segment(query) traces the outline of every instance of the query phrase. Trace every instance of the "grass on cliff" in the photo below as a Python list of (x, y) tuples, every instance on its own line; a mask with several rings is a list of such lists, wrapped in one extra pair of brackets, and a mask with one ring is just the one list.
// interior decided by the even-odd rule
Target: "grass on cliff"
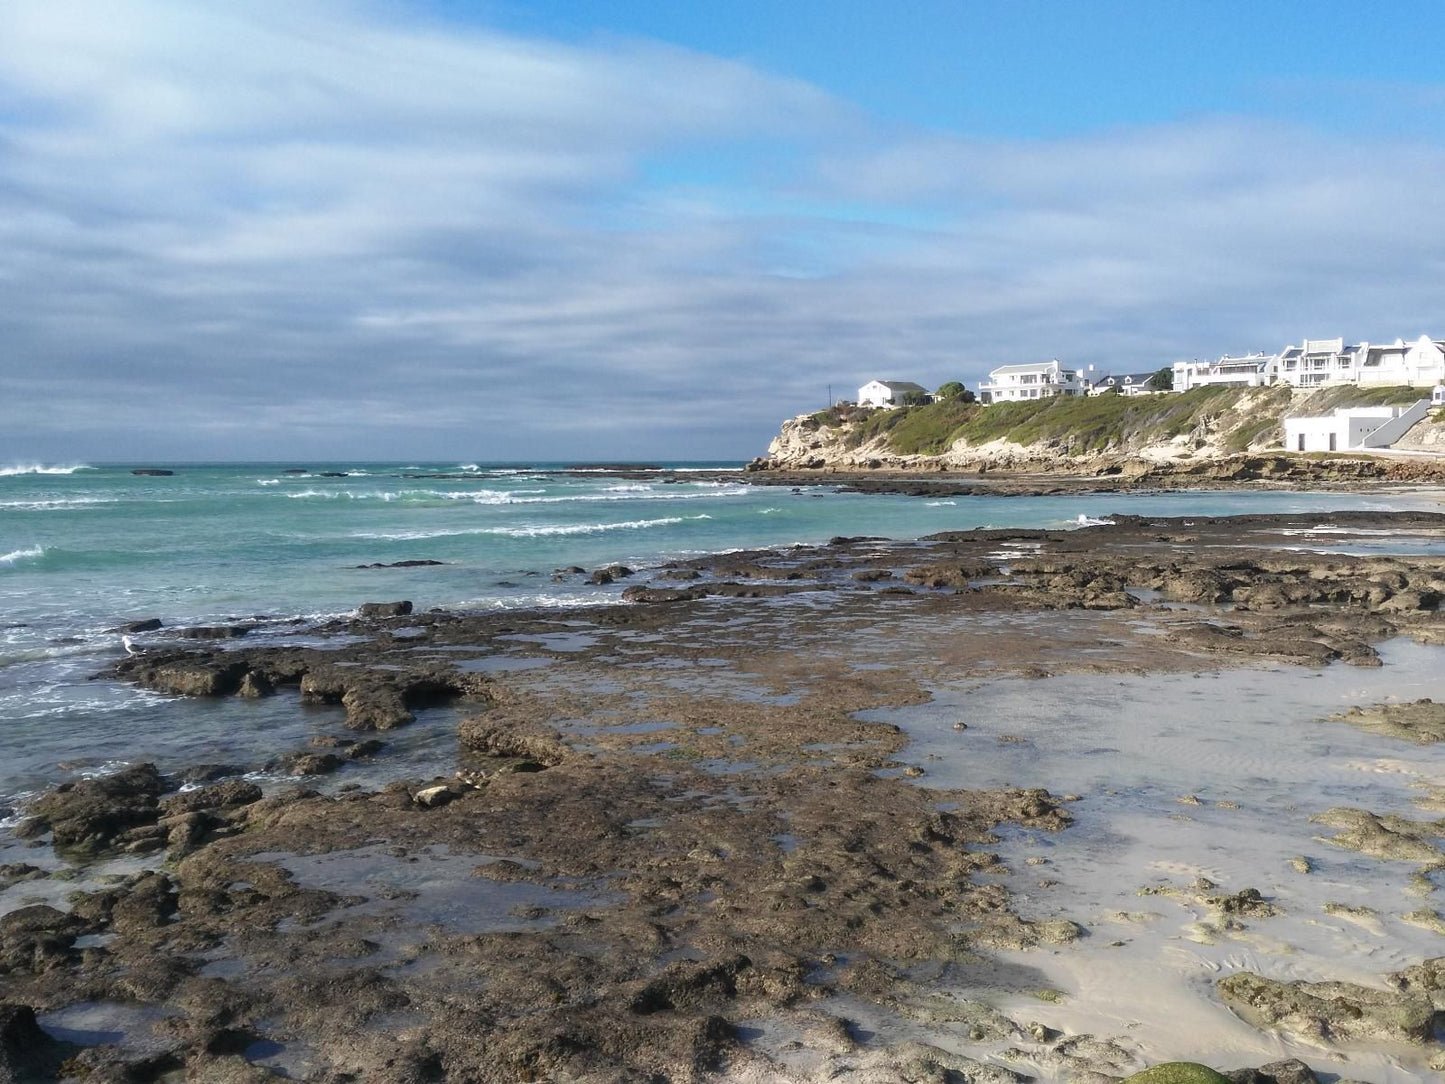
[(811, 416), (816, 428), (843, 428), (843, 444), (853, 449), (884, 436), (890, 453), (938, 455), (962, 438), (974, 446), (1001, 439), (1021, 446), (1051, 441), (1067, 455), (1078, 455), (1165, 441), (1208, 425), (1218, 432), (1225, 450), (1243, 453), (1258, 444), (1277, 445), (1283, 440), (1283, 418), (1326, 414), (1337, 407), (1405, 404), (1422, 397), (1419, 388), (1345, 386), (1325, 389), (1296, 400), (1287, 385), (1264, 388), (1202, 387), (1180, 394), (1127, 397), (1115, 394), (1086, 397), (1063, 396), (1033, 401), (979, 405), (950, 400), (917, 407), (882, 410), (841, 406)]
[[(898, 454), (940, 454), (961, 438), (974, 446), (1002, 438), (1022, 446), (1048, 440), (1063, 443), (1068, 455), (1095, 452), (1128, 442), (1162, 440), (1190, 431), (1204, 418), (1229, 408), (1240, 396), (1237, 390), (1219, 387), (1198, 389), (1179, 395), (1128, 397), (1113, 394), (1090, 397), (1056, 397), (1037, 401), (980, 405), (946, 401), (919, 407), (873, 412), (847, 424), (846, 444), (853, 449), (886, 434), (889, 451)], [(820, 424), (845, 425), (844, 419), (826, 421), (815, 415)], [(1269, 421), (1278, 424), (1277, 412)]]
[(1430, 397), (1430, 390), (1417, 387), (1397, 386), (1364, 387), (1351, 385), (1323, 388), (1296, 401), (1287, 412), (1287, 417), (1305, 417), (1325, 415), (1340, 407), (1359, 407), (1409, 405), (1421, 399)]

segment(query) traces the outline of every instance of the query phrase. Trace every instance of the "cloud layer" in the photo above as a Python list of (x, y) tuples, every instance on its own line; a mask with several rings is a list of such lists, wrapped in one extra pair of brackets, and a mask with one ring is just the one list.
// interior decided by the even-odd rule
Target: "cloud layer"
[(1432, 191), (1445, 151), (1427, 144), (1348, 144), (1297, 127), (1226, 116), (1048, 142), (986, 141), (882, 125), (814, 87), (737, 63), (642, 41), (605, 41), (579, 46), (404, 20), (396, 10), (348, 3), (218, 5), (19, 0), (0, 9), (0, 457), (453, 456), (516, 458), (743, 456), (760, 451), (779, 418), (875, 377), (976, 380), (991, 365), (1045, 356), (1137, 371), (1183, 356), (1272, 347), (1305, 334), (1374, 338), (1436, 333), (1445, 213)]

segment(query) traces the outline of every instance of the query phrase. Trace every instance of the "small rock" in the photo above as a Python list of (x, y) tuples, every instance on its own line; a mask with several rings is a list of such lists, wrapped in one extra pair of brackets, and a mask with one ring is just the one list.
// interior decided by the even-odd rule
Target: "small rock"
[(358, 609), (358, 615), (363, 618), (374, 618), (404, 616), (410, 615), (413, 611), (413, 603), (409, 601), (399, 601), (395, 602), (370, 602), (361, 604)]
[(132, 621), (107, 630), (110, 633), (121, 633), (134, 634), (154, 631), (164, 627), (160, 618), (150, 618)]
[(446, 785), (438, 785), (419, 790), (413, 796), (414, 802), (426, 808), (436, 808), (447, 804), (459, 796)]
[(250, 630), (249, 626), (229, 625), (223, 626), (200, 626), (181, 629), (176, 631), (175, 635), (181, 638), (211, 640), (232, 639), (246, 636)]

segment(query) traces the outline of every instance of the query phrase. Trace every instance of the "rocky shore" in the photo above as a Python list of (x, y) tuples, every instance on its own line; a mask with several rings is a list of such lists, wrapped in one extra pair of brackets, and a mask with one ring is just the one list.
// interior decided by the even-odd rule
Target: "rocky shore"
[[(928, 703), (940, 685), (1069, 674), (1181, 674), (1241, 665), (1378, 667), (1384, 641), (1445, 644), (1445, 514), (1340, 514), (1173, 519), (1130, 517), (1075, 531), (975, 530), (901, 544), (873, 538), (690, 559), (633, 578), (624, 603), (545, 613), (460, 614), (387, 603), (305, 633), (306, 644), (218, 638), (141, 651), (102, 676), (177, 697), (289, 699), (314, 722), (310, 742), (253, 764), (145, 765), (61, 785), (24, 808), (0, 869), (0, 1080), (185, 1081), (610, 1081), (1105, 1082), (1147, 1070), (1150, 1060), (1125, 1034), (1075, 1031), (1037, 960), (1092, 936), (1088, 920), (1035, 915), (1011, 893), (1003, 843), (1018, 836), (1064, 842), (1096, 796), (1014, 786), (933, 787), (887, 712)], [(1214, 997), (1256, 1027), (1309, 1041), (1322, 1054), (1385, 1049), (1410, 1073), (1445, 1068), (1436, 1034), (1445, 1005), (1445, 957), (1422, 957), (1381, 971), (1376, 982), (1282, 980), (1241, 966), (1219, 980)], [(1317, 822), (1362, 861), (1412, 863), (1425, 893), (1445, 863), (1442, 823), (1364, 809), (1319, 808)], [(393, 734), (449, 704), (451, 770), (435, 778), (385, 778)], [(1407, 748), (1439, 738), (1434, 704), (1369, 704), (1320, 723)], [(1220, 937), (1238, 936), (1276, 909), (1255, 887), (1190, 889)], [(1310, 1059), (1215, 1063), (1235, 1082), (1316, 1081)], [(1356, 542), (1383, 533), (1434, 556), (1360, 555)], [(1200, 1067), (1172, 1067), (1142, 1080), (1219, 1080)], [(105, 1028), (66, 1027), (86, 1012), (111, 1015)], [(581, 584), (605, 582), (580, 569), (561, 572)]]

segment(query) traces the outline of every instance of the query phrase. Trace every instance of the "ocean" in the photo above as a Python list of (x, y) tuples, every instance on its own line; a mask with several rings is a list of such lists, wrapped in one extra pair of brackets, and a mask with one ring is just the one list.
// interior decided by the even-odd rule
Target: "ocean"
[[(1204, 515), (1346, 509), (1439, 508), (1431, 496), (1249, 491), (1110, 494), (1061, 497), (915, 497), (845, 494), (831, 488), (755, 486), (708, 475), (735, 463), (666, 463), (676, 480), (630, 478), (614, 470), (559, 473), (560, 464), (387, 463), (290, 464), (168, 464), (172, 477), (137, 476), (130, 465), (0, 465), (0, 820), (14, 799), (58, 780), (141, 757), (179, 764), (280, 747), (283, 707), (180, 702), (89, 678), (124, 651), (115, 626), (154, 616), (171, 628), (257, 617), (318, 621), (351, 611), (363, 601), (409, 599), (419, 608), (480, 609), (580, 606), (615, 601), (627, 582), (592, 587), (575, 575), (554, 579), (556, 569), (622, 563), (644, 572), (671, 559), (736, 549), (819, 543), (842, 534), (906, 538), (977, 526), (1057, 528), (1118, 513)], [(408, 560), (441, 561), (421, 568), (362, 568)]]

